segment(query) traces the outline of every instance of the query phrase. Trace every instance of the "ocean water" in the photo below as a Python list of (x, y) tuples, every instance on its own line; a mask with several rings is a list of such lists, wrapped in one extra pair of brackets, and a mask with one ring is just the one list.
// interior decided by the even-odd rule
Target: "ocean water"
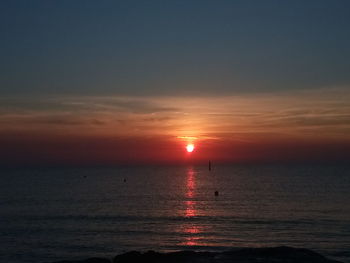
[[(350, 263), (350, 166), (314, 165), (226, 165), (214, 167), (209, 173), (207, 166), (143, 166), (137, 167), (42, 169), (13, 169), (1, 170), (0, 181), (0, 262), (50, 262), (67, 259), (82, 259), (93, 256), (112, 257), (117, 254), (131, 250), (146, 250), (171, 251), (188, 249), (216, 251), (226, 250), (235, 247), (257, 247), (285, 245), (312, 249), (326, 256)], [(219, 196), (214, 195), (214, 191), (219, 191)]]

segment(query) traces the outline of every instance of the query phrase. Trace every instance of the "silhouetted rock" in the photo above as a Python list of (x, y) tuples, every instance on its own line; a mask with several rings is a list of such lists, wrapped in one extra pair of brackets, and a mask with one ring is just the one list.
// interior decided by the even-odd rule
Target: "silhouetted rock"
[(108, 259), (102, 258), (97, 258), (93, 257), (95, 258), (90, 258), (85, 260), (81, 260), (71, 261), (68, 260), (55, 262), (56, 263), (110, 263), (112, 262)]
[(217, 262), (230, 262), (253, 263), (268, 263), (272, 262), (276, 263), (280, 262), (287, 263), (323, 263), (338, 262), (336, 261), (330, 260), (319, 254), (313, 251), (306, 249), (286, 247), (282, 247), (266, 248), (245, 248), (234, 251), (225, 252), (221, 254), (222, 260)]
[(220, 253), (210, 252), (202, 252), (184, 251), (168, 253), (160, 253), (152, 251), (149, 251), (145, 253), (136, 252), (136, 251), (126, 253), (115, 257), (113, 263), (176, 263), (230, 263), (234, 262), (241, 263), (335, 263), (339, 261), (330, 260), (319, 254), (310, 250), (287, 247), (277, 247), (273, 248), (242, 248)]
[[(317, 253), (307, 249), (285, 247), (266, 248), (247, 248), (235, 249), (224, 252), (204, 252), (184, 251), (165, 253), (150, 251), (143, 253), (137, 251), (133, 251), (118, 255), (114, 258), (113, 263), (341, 263), (338, 261), (331, 260)], [(111, 263), (111, 260), (100, 258), (90, 258), (90, 259), (79, 261), (61, 261), (55, 263)]]

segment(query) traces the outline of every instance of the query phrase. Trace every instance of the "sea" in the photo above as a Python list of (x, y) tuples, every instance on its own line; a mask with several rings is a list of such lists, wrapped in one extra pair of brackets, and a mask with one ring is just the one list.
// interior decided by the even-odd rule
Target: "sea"
[(67, 168), (21, 168), (0, 170), (0, 262), (14, 263), (25, 262), (52, 262), (60, 260), (77, 260), (92, 257), (104, 257), (111, 258), (117, 254), (133, 250), (145, 251), (150, 250), (166, 252), (184, 250), (211, 251), (224, 251), (232, 248), (286, 246), (311, 249), (327, 257), (345, 262), (350, 262), (350, 165), (300, 165), (213, 165), (210, 172), (207, 165), (159, 166), (138, 166)]

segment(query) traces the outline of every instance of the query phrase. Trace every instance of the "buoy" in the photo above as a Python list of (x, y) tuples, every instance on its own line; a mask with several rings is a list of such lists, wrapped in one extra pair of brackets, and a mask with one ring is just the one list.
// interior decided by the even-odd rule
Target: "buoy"
[(217, 192), (216, 190), (214, 194), (216, 195), (214, 196), (216, 196), (220, 195), (219, 194), (218, 190)]

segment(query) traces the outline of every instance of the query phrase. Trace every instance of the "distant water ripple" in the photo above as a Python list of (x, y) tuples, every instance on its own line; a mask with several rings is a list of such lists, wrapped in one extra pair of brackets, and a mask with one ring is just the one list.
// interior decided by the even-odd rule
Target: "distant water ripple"
[[(285, 245), (313, 249), (327, 256), (350, 263), (350, 166), (315, 165), (283, 166), (279, 165), (237, 166), (214, 166), (210, 173), (205, 166), (163, 167), (150, 166), (144, 167), (93, 168), (2, 170), (0, 178), (0, 230), (1, 234), (0, 262), (43, 262), (67, 259), (80, 259), (92, 256), (111, 257), (118, 253), (130, 250), (154, 250), (169, 251), (187, 249), (219, 251), (235, 247), (253, 247)], [(219, 190), (219, 196), (214, 196), (215, 190)]]

